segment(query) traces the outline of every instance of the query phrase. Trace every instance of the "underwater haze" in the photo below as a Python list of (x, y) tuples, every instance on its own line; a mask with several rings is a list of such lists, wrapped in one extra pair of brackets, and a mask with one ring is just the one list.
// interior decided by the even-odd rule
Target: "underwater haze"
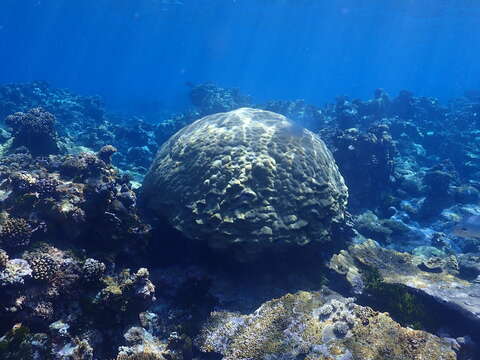
[(0, 360), (480, 360), (480, 2), (471, 0), (0, 0)]
[(3, 56), (0, 82), (42, 80), (83, 93), (99, 93), (113, 106), (127, 108), (136, 104), (162, 101), (166, 107), (177, 108), (185, 104), (186, 82), (197, 83), (213, 81), (229, 87), (237, 87), (261, 100), (300, 98), (320, 104), (330, 100), (333, 94), (365, 98), (371, 95), (373, 88), (381, 87), (394, 94), (405, 88), (420, 95), (430, 95), (445, 99), (463, 94), (463, 90), (478, 87), (479, 64), (478, 59), (478, 18), (480, 7), (475, 1), (463, 0), (454, 2), (427, 0), (380, 1), (265, 0), (150, 0), (130, 1), (4, 0), (0, 5), (0, 45)]

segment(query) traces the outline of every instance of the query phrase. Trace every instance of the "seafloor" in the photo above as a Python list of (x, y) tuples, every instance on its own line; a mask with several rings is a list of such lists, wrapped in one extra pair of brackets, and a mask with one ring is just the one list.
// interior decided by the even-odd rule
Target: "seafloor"
[[(191, 108), (179, 114), (151, 113), (130, 117), (108, 112), (98, 97), (84, 97), (39, 82), (0, 86), (0, 239), (0, 359), (178, 359), (292, 359), (327, 360), (480, 359), (480, 107), (480, 94), (472, 92), (445, 104), (404, 91), (393, 98), (379, 88), (368, 102), (341, 97), (322, 108), (299, 100), (256, 103), (239, 91), (205, 83), (190, 88)], [(202, 117), (225, 112), (194, 123)], [(291, 122), (266, 110), (286, 116)]]

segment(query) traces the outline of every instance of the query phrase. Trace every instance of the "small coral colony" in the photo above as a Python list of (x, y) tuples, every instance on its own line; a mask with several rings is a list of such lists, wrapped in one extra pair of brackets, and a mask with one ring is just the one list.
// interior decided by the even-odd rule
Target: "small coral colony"
[(0, 280), (0, 359), (163, 359), (167, 360), (214, 359), (377, 359), (399, 360), (410, 359), (476, 359), (480, 340), (480, 95), (473, 93), (446, 103), (404, 91), (393, 98), (379, 88), (368, 101), (342, 97), (322, 107), (299, 100), (258, 103), (238, 90), (223, 88), (211, 83), (190, 86), (191, 105), (184, 112), (169, 114), (153, 111), (133, 117), (107, 112), (100, 98), (81, 96), (37, 82), (0, 86)]

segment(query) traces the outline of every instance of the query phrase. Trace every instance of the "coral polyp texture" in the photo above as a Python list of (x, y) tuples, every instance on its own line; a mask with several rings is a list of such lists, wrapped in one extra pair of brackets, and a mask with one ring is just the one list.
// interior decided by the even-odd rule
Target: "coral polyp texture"
[(208, 241), (211, 247), (224, 248), (234, 244), (240, 244), (253, 252), (266, 247), (277, 246), (288, 243), (302, 245), (312, 242), (326, 242), (332, 240), (332, 232), (336, 224), (342, 224), (347, 200), (347, 188), (331, 154), (321, 139), (313, 133), (289, 121), (286, 117), (272, 112), (248, 108), (241, 108), (234, 111), (207, 116), (184, 128), (168, 140), (160, 149), (143, 185), (143, 194), (150, 207), (167, 216), (171, 223), (189, 237)]

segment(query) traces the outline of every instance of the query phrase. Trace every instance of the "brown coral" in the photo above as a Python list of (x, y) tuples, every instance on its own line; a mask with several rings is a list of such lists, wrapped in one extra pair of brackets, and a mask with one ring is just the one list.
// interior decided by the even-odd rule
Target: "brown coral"
[(7, 116), (5, 123), (11, 127), (14, 137), (13, 147), (25, 146), (33, 155), (46, 155), (60, 152), (57, 142), (57, 134), (55, 128), (55, 116), (39, 107), (30, 109), (27, 113), (20, 112)]
[(2, 249), (0, 249), (0, 270), (6, 267), (7, 262), (9, 259), (9, 257), (7, 253)]
[(2, 221), (0, 221), (0, 242), (3, 246), (12, 248), (24, 246), (28, 245), (30, 242), (33, 230), (32, 227), (28, 221), (22, 218), (4, 217)]
[(105, 162), (106, 164), (110, 164), (111, 162), (111, 158), (113, 155), (113, 154), (117, 152), (117, 148), (111, 145), (106, 145), (102, 147), (97, 154), (98, 158)]
[(53, 280), (54, 274), (58, 271), (59, 267), (55, 259), (51, 255), (44, 253), (33, 255), (29, 261), (29, 264), (32, 270), (32, 277), (37, 280), (45, 281), (49, 281)]

